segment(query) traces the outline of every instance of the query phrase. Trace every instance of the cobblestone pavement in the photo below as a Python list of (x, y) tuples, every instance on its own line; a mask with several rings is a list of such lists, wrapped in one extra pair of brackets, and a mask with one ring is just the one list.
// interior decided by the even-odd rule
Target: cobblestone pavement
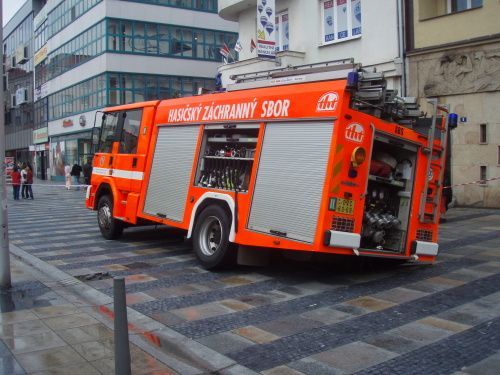
[(328, 260), (302, 262), (276, 257), (269, 267), (240, 267), (224, 272), (208, 272), (198, 266), (190, 247), (174, 229), (149, 227), (128, 229), (119, 241), (106, 241), (101, 238), (94, 213), (84, 209), (84, 193), (48, 186), (36, 188), (34, 201), (9, 201), (10, 241), (20, 248), (80, 279), (107, 295), (112, 295), (112, 279), (105, 274), (126, 276), (128, 306), (220, 353), (248, 369), (265, 374), (337, 374), (351, 373), (370, 374), (497, 374), (500, 365), (500, 210), (455, 208), (448, 213), (448, 221), (442, 225), (439, 258), (433, 266), (397, 265), (373, 260), (355, 259), (351, 262)]

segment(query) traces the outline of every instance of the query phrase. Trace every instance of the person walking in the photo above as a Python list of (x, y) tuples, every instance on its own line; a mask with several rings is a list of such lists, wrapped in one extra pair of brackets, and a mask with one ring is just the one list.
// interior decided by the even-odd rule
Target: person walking
[(76, 163), (75, 163), (72, 168), (70, 173), (72, 177), (73, 181), (73, 182), (76, 186), (76, 191), (80, 190), (79, 181), (82, 170), (81, 166)]
[(64, 168), (65, 176), (65, 186), (67, 190), (71, 190), (71, 167), (68, 165), (67, 164)]
[(26, 199), (34, 199), (34, 197), (32, 189), (33, 179), (33, 175), (32, 170), (29, 165), (26, 168), (26, 185), (25, 183), (26, 189)]
[(92, 163), (91, 158), (88, 158), (86, 163), (83, 166), (83, 174), (85, 182), (85, 185), (90, 185), (92, 170)]
[(22, 199), (26, 199), (28, 198), (27, 193), (27, 188), (26, 184), (27, 178), (27, 170), (26, 172), (27, 165), (24, 163), (23, 162), (20, 173), (21, 175), (21, 193)]
[(11, 174), (12, 183), (14, 200), (19, 200), (19, 196), (21, 181), (21, 174), (19, 171), (18, 167), (14, 164), (13, 170)]

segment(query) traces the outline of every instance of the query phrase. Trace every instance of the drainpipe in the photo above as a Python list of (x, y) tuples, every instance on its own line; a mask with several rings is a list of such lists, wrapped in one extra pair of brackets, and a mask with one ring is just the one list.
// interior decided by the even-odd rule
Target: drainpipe
[(398, 49), (399, 54), (398, 58), (401, 64), (401, 86), (400, 88), (401, 96), (406, 96), (406, 66), (404, 46), (404, 27), (403, 18), (404, 20), (403, 13), (404, 11), (403, 0), (397, 0), (397, 20), (398, 26), (397, 24), (398, 36)]

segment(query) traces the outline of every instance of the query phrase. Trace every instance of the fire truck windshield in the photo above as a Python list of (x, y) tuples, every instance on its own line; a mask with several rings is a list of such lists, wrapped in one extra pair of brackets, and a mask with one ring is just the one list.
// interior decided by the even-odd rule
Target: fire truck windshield
[(119, 117), (119, 112), (110, 112), (104, 114), (102, 118), (101, 130), (100, 135), (99, 143), (98, 152), (103, 153), (110, 153), (112, 149), (112, 143), (119, 139), (119, 126), (118, 126), (120, 115)]

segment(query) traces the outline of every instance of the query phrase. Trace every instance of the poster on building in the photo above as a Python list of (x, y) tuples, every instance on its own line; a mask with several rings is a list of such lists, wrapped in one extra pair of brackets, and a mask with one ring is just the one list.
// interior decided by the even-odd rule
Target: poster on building
[(352, 1), (351, 5), (352, 25), (352, 36), (359, 35), (361, 34), (361, 0), (350, 0)]
[(257, 0), (257, 54), (259, 58), (274, 59), (276, 54), (275, 48), (276, 46), (276, 36), (274, 23), (275, 17), (275, 0)]
[(343, 39), (348, 37), (348, 19), (347, 0), (336, 0), (337, 2), (336, 13), (337, 11), (337, 29), (338, 29), (337, 33), (338, 39)]
[(324, 27), (324, 42), (330, 42), (334, 40), (335, 39), (334, 22), (334, 13), (333, 0), (331, 0), (323, 3), (324, 7), (323, 11), (324, 17), (323, 23)]
[(12, 173), (15, 163), (15, 158), (13, 157), (5, 157), (4, 162), (5, 173), (8, 177)]
[(280, 15), (281, 21), (281, 42), (282, 50), (288, 50), (289, 48), (289, 30), (288, 13), (287, 13)]

